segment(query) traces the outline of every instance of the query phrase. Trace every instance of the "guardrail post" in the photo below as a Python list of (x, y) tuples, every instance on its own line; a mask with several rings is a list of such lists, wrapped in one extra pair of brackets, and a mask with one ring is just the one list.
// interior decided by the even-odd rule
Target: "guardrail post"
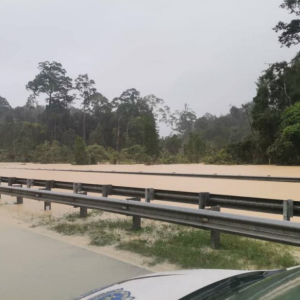
[(149, 203), (153, 200), (154, 200), (154, 189), (152, 188), (148, 188), (146, 189), (145, 190), (145, 200), (148, 204)]
[(293, 217), (293, 200), (289, 200), (291, 199), (284, 201), (283, 202), (283, 213), (284, 221), (290, 221), (291, 217)]
[[(16, 178), (14, 177), (9, 177), (8, 180), (8, 186), (17, 187), (22, 187), (22, 185), (18, 184), (19, 185), (15, 184), (16, 180)], [(16, 204), (23, 204), (23, 198), (18, 196), (16, 198), (17, 201)]]
[(34, 186), (34, 180), (32, 179), (27, 179), (27, 188), (32, 188), (30, 187)]
[[(46, 186), (44, 190), (51, 191), (52, 187), (53, 189), (54, 181), (52, 180), (47, 180), (46, 182)], [(44, 208), (45, 212), (47, 210), (51, 210), (51, 202), (45, 201), (44, 204)]]
[[(79, 183), (73, 183), (73, 193), (78, 194), (87, 195), (87, 192), (82, 192), (81, 189), (81, 185), (83, 184)], [(87, 218), (87, 208), (85, 207), (80, 207), (80, 218)]]
[(209, 206), (210, 193), (199, 193), (199, 209), (205, 209), (206, 206)]
[[(16, 204), (23, 204), (23, 197), (17, 196), (16, 199), (17, 200)], [(20, 184), (12, 184), (12, 187), (17, 187), (22, 188), (22, 185)]]
[(73, 193), (77, 193), (76, 194), (81, 192), (81, 183), (73, 183)]
[[(141, 217), (139, 216), (133, 216), (133, 222), (132, 229), (135, 230), (140, 230), (141, 228)], [(130, 200), (137, 201), (141, 201), (141, 198), (134, 198), (136, 199), (132, 199)]]
[(112, 185), (103, 185), (102, 190), (102, 197), (107, 197), (112, 194)]
[(15, 182), (16, 178), (14, 177), (9, 177), (8, 180), (8, 186), (12, 186)]
[[(211, 243), (212, 249), (214, 249), (215, 250), (220, 248), (220, 231), (211, 231)], [(220, 206), (214, 206), (216, 207), (211, 207), (211, 209), (209, 210), (216, 211), (220, 212)]]

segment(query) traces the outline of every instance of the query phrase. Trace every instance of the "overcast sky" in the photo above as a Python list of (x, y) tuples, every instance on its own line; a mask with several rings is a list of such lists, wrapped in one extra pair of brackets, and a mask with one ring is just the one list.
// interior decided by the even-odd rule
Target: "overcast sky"
[(282, 0), (138, 0), (0, 0), (0, 95), (6, 98), (12, 106), (24, 105), (29, 94), (24, 87), (38, 72), (37, 67), (39, 62), (48, 60), (62, 63), (69, 76), (74, 78), (79, 74), (87, 74), (96, 81), (98, 91), (110, 99), (120, 95), (124, 90), (135, 87), (142, 95), (153, 94), (164, 99), (173, 110), (180, 108), (187, 101), (200, 117), (207, 112), (218, 115), (227, 113), (231, 105), (238, 106), (253, 99), (255, 92), (255, 82), (267, 63), (289, 59), (298, 51), (297, 47), (290, 49), (280, 48), (276, 34), (272, 29), (279, 20), (288, 20), (292, 17), (279, 7)]

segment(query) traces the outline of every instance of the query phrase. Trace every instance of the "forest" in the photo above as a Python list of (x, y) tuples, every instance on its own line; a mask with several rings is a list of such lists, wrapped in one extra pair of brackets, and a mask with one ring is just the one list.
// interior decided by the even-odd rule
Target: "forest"
[[(97, 88), (95, 81), (86, 74), (79, 75), (75, 79), (70, 78), (61, 63), (45, 61), (38, 64), (37, 75), (24, 84), (29, 94), (28, 99), (24, 99), (24, 105), (12, 108), (5, 95), (0, 96), (0, 161), (51, 163), (95, 164), (108, 162), (113, 163), (141, 163), (148, 164), (197, 163), (201, 162), (215, 164), (275, 164), (300, 165), (300, 52), (290, 61), (276, 62), (268, 65), (257, 80), (256, 94), (253, 100), (239, 107), (231, 106), (227, 115), (215, 116), (208, 113), (199, 117), (188, 104), (183, 104), (182, 109), (174, 111), (166, 105), (164, 100), (154, 95), (143, 95), (136, 88), (129, 88), (120, 95), (108, 100)], [(279, 42), (283, 48), (300, 44), (300, 0), (285, 0), (281, 7), (296, 17), (289, 23), (280, 22), (272, 29), (279, 34)], [(159, 136), (159, 126), (169, 126), (171, 134), (165, 137)]]

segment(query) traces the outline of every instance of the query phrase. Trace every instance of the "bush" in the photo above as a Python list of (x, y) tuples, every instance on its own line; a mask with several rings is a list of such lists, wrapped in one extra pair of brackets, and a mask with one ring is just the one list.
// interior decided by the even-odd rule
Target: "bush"
[(0, 162), (7, 162), (14, 161), (13, 157), (9, 157), (9, 155), (7, 151), (0, 149)]
[(123, 159), (126, 160), (133, 161), (136, 163), (143, 163), (147, 161), (147, 157), (148, 157), (146, 153), (145, 147), (143, 147), (139, 145), (135, 145), (133, 146), (128, 148), (124, 148), (121, 153)]
[(105, 148), (96, 144), (92, 145), (87, 147), (87, 152), (89, 156), (91, 165), (92, 164), (96, 164), (100, 162), (100, 163), (111, 160), (110, 159), (110, 155), (106, 152)]
[(289, 165), (295, 164), (299, 164), (299, 154), (292, 142), (287, 139), (283, 137), (282, 138), (278, 138), (273, 145), (269, 147), (267, 152), (270, 158), (270, 159), (273, 163), (284, 164), (291, 164)]
[(166, 151), (161, 151), (158, 159), (158, 163), (163, 164), (177, 164), (186, 163), (188, 162), (187, 158), (183, 155), (182, 154), (172, 155), (170, 152)]
[(54, 141), (51, 143), (47, 141), (44, 142), (44, 143), (38, 146), (37, 147), (35, 152), (34, 161), (36, 162), (45, 164), (50, 163), (71, 163), (73, 160), (73, 155), (70, 149), (65, 146), (61, 146), (58, 141)]
[(74, 154), (75, 164), (80, 165), (84, 165), (89, 164), (89, 157), (86, 149), (86, 145), (82, 137), (78, 136), (77, 137), (75, 141), (74, 152)]
[(187, 142), (184, 146), (184, 154), (188, 161), (188, 162), (193, 163), (198, 163), (200, 162), (200, 158), (205, 155), (206, 149), (206, 145), (202, 139), (199, 133), (196, 133), (192, 132), (189, 134), (189, 138)]

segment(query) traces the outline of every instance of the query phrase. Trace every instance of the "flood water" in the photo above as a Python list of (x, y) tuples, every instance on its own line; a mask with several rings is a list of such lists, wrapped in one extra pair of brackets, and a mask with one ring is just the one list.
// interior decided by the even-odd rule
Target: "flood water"
[[(272, 166), (220, 166), (196, 164), (186, 165), (155, 165), (151, 166), (139, 165), (106, 165), (84, 166), (73, 166), (65, 164), (48, 165), (32, 164), (8, 163), (0, 163), (0, 176), (16, 177), (40, 179), (79, 182), (101, 184), (109, 184), (123, 186), (175, 190), (179, 191), (202, 192), (207, 192), (217, 194), (244, 196), (249, 196), (263, 198), (300, 200), (300, 183), (288, 183), (215, 179), (172, 177), (148, 176), (112, 174), (69, 172), (65, 172), (41, 170), (28, 170), (31, 169), (60, 169), (81, 170), (122, 171), (165, 172), (205, 174), (274, 176), (289, 177), (300, 177), (300, 167)], [(25, 210), (30, 211), (43, 211), (43, 203), (30, 200), (26, 200), (25, 205), (12, 208), (21, 212)], [(222, 211), (231, 213), (278, 219), (282, 219), (282, 216), (278, 216), (253, 212), (222, 209)], [(74, 209), (66, 206), (53, 204), (52, 211), (53, 214), (60, 214), (69, 211), (74, 211)], [(8, 201), (8, 197), (3, 196), (0, 202), (0, 204)], [(170, 205), (183, 205), (179, 204), (165, 203), (160, 201), (155, 203)], [(298, 221), (298, 218), (293, 218), (293, 221)]]

